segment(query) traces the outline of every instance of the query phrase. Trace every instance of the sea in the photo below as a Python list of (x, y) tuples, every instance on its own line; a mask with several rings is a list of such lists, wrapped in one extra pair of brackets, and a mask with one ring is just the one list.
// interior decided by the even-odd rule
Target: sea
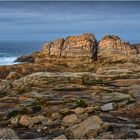
[(18, 57), (23, 55), (27, 55), (33, 53), (35, 51), (41, 50), (42, 46), (43, 46), (43, 42), (39, 41), (0, 41), (0, 65), (9, 65), (16, 64), (18, 63), (14, 62), (17, 58)]

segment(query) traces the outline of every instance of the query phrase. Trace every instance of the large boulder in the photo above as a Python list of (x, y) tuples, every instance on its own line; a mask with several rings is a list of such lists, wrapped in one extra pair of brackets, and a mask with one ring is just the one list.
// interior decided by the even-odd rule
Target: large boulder
[(96, 138), (97, 134), (103, 129), (103, 123), (101, 119), (97, 116), (92, 116), (85, 119), (85, 120), (80, 123), (73, 126), (69, 128), (68, 129), (68, 133), (70, 137), (70, 138), (75, 139), (91, 139)]
[(79, 120), (78, 117), (74, 114), (70, 114), (72, 115), (68, 115), (64, 117), (62, 121), (62, 125), (67, 126), (71, 126), (79, 122), (80, 122), (80, 118)]
[(69, 134), (71, 138), (76, 139), (88, 139), (92, 138), (92, 139), (96, 137), (97, 135), (102, 129), (103, 122), (102, 121), (98, 116), (92, 116), (85, 119), (85, 120), (80, 123), (73, 126), (69, 128), (68, 129), (68, 134)]
[(138, 52), (135, 46), (130, 44), (129, 43), (124, 41), (120, 38), (118, 36), (112, 35), (107, 35), (103, 37), (99, 42), (98, 47), (99, 45), (99, 50), (101, 53), (105, 53), (106, 55), (113, 54), (113, 55), (116, 54), (120, 54), (124, 55), (125, 53), (125, 55), (132, 54), (137, 54)]

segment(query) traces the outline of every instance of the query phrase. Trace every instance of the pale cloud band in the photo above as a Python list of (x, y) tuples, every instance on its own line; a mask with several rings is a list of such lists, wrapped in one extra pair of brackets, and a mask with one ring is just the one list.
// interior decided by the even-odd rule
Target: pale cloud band
[(101, 38), (104, 34), (116, 34), (127, 40), (139, 40), (140, 32), (140, 12), (139, 8), (140, 6), (140, 2), (98, 2), (91, 2), (86, 2), (0, 2), (0, 40), (28, 40), (26, 39), (35, 40), (52, 40), (58, 37), (65, 37), (69, 35), (75, 34), (79, 34), (85, 32), (91, 32), (96, 34), (97, 38)]

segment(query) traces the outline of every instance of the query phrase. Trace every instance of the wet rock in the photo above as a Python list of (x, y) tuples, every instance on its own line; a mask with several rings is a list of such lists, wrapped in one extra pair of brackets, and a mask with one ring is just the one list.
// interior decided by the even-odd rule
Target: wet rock
[(104, 111), (110, 111), (115, 110), (117, 105), (113, 102), (112, 103), (108, 103), (102, 106), (101, 105), (101, 110)]
[(73, 126), (69, 128), (68, 129), (68, 133), (70, 136), (70, 138), (77, 139), (82, 139), (86, 138), (84, 139), (88, 138), (87, 139), (91, 138), (91, 139), (96, 137), (100, 130), (101, 132), (102, 128), (102, 125), (103, 123), (101, 119), (97, 116), (92, 116), (90, 117), (89, 117), (80, 123)]
[(62, 135), (58, 136), (52, 139), (55, 140), (67, 140), (66, 136), (65, 135)]
[(37, 123), (39, 123), (47, 119), (43, 116), (39, 115), (40, 116), (31, 117), (27, 115), (23, 115), (23, 117), (22, 115), (19, 121), (19, 124), (23, 126), (31, 126)]
[(0, 139), (19, 139), (19, 138), (15, 132), (13, 132), (15, 131), (9, 128), (0, 128)]
[(62, 121), (62, 125), (67, 126), (71, 126), (79, 122), (80, 122), (80, 118), (79, 120), (78, 117), (74, 114), (70, 114), (72, 115), (68, 115), (64, 117)]
[(84, 113), (85, 111), (85, 109), (80, 107), (78, 107), (74, 110), (75, 114), (79, 115)]

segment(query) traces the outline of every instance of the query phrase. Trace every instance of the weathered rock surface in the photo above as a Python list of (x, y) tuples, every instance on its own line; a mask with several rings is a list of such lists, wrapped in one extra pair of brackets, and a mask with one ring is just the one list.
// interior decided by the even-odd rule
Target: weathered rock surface
[(10, 92), (11, 85), (9, 81), (6, 80), (1, 82), (0, 80), (0, 96), (4, 96), (9, 94)]
[(42, 51), (42, 53), (48, 56), (55, 56), (59, 58), (64, 57), (68, 57), (75, 58), (80, 57), (82, 58), (87, 57), (91, 57), (92, 53), (92, 48), (95, 44), (96, 46), (96, 40), (94, 35), (90, 33), (88, 33), (78, 36), (72, 36), (68, 37), (65, 39), (61, 38), (54, 41), (55, 42), (50, 42), (45, 45)]
[(84, 113), (85, 111), (85, 109), (80, 107), (79, 107), (74, 110), (75, 114), (79, 115)]
[[(29, 62), (34, 63), (32, 62), (39, 63), (45, 63), (49, 61), (53, 58), (55, 58), (60, 61), (63, 62), (67, 59), (67, 61), (75, 59), (76, 62), (81, 61), (81, 59), (85, 59), (90, 60), (94, 58), (92, 57), (97, 57), (97, 53), (95, 56), (95, 51), (100, 54), (100, 60), (102, 57), (105, 58), (109, 57), (114, 57), (114, 53), (115, 54), (115, 58), (116, 60), (116, 56), (120, 57), (124, 59), (128, 59), (126, 55), (134, 55), (139, 54), (140, 50), (139, 44), (131, 44), (122, 40), (122, 39), (117, 36), (113, 35), (107, 35), (105, 36), (97, 43), (95, 36), (91, 33), (86, 33), (78, 36), (70, 36), (64, 39), (62, 38), (56, 39), (55, 41), (49, 42), (43, 45), (43, 49), (41, 51), (35, 52), (32, 54), (27, 56), (23, 56), (19, 57), (16, 61), (21, 62)], [(96, 51), (95, 49), (96, 47)]]
[(64, 117), (62, 121), (62, 125), (67, 126), (71, 126), (79, 122), (80, 122), (80, 118), (79, 120), (78, 117), (74, 114), (70, 114), (72, 115), (68, 115)]
[(47, 119), (45, 117), (40, 115), (38, 116), (32, 117), (25, 115), (23, 117), (22, 115), (20, 119), (19, 120), (19, 124), (23, 126), (31, 126), (35, 124), (43, 121)]
[(19, 57), (16, 61), (17, 62), (38, 62), (38, 58), (40, 61), (40, 59), (53, 58), (51, 57), (60, 58), (58, 59), (63, 58), (91, 58), (92, 56), (93, 47), (98, 45), (95, 37), (92, 33), (86, 33), (78, 36), (70, 36), (65, 39), (61, 38), (54, 40), (56, 41), (50, 42), (49, 42), (43, 45), (43, 49), (39, 52), (36, 52), (30, 55), (26, 56)]
[(101, 119), (97, 116), (93, 116), (89, 117), (82, 122), (73, 126), (69, 128), (68, 129), (69, 134), (71, 138), (76, 139), (90, 139), (90, 138), (92, 139), (96, 137), (100, 130), (101, 132), (102, 128), (102, 125), (103, 123)]
[[(62, 73), (58, 72), (60, 73), (44, 72), (39, 72), (37, 73), (33, 73), (35, 74), (28, 75), (23, 78), (21, 78), (17, 80), (16, 80), (12, 83), (13, 89), (16, 93), (21, 93), (26, 91), (30, 91), (31, 89), (35, 87), (39, 87), (42, 88), (40, 87), (48, 88), (53, 86), (52, 83), (56, 85), (58, 89), (57, 90), (62, 90), (60, 89), (59, 88), (61, 87), (65, 89), (64, 84), (74, 84), (83, 85), (81, 84), (85, 83), (89, 81), (87, 79), (84, 83), (84, 78), (83, 80), (84, 75), (87, 75), (91, 73), (73, 73), (65, 72), (67, 73)], [(94, 74), (90, 74), (93, 75), (94, 78)], [(71, 89), (69, 88), (68, 88), (69, 90)], [(82, 85), (81, 88), (82, 90)], [(84, 91), (84, 88), (83, 89)]]
[(139, 53), (136, 48), (135, 46), (131, 46), (131, 44), (129, 44), (129, 43), (122, 40), (117, 36), (113, 35), (107, 35), (105, 36), (100, 40), (98, 45), (99, 47), (99, 49), (101, 53), (105, 53), (106, 55), (113, 54), (111, 55), (116, 54), (123, 54), (121, 55), (135, 54)]

